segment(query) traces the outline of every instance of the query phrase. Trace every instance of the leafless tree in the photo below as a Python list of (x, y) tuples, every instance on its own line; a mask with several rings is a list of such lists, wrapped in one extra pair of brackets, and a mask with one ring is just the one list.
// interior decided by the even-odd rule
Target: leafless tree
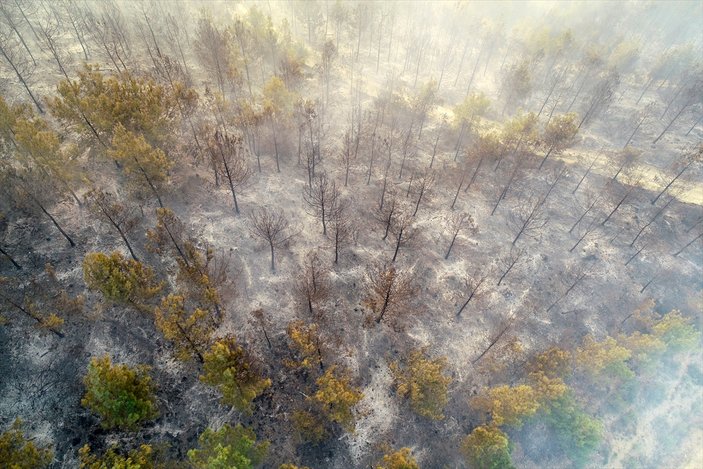
[(676, 257), (679, 255), (686, 249), (696, 241), (702, 237), (703, 237), (703, 232), (702, 232), (690, 241), (680, 249), (677, 252), (673, 253), (673, 256)]
[(559, 164), (553, 171), (551, 175), (546, 178), (548, 184), (548, 188), (545, 194), (542, 198), (542, 203), (545, 204), (547, 200), (559, 182), (567, 173), (567, 166), (564, 164)]
[(208, 72), (216, 77), (218, 90), (223, 99), (226, 99), (226, 90), (225, 85), (229, 71), (233, 65), (230, 60), (232, 60), (230, 34), (226, 31), (220, 30), (213, 22), (211, 17), (203, 16), (198, 21), (194, 45), (197, 52), (197, 57)]
[(247, 182), (251, 175), (251, 170), (245, 159), (246, 152), (242, 136), (240, 135), (229, 135), (218, 131), (215, 132), (213, 141), (209, 148), (210, 153), (215, 170), (220, 174), (221, 178), (227, 180), (232, 194), (236, 214), (240, 213), (237, 200), (236, 191), (240, 188)]
[(0, 31), (0, 54), (12, 70), (19, 81), (25, 89), (39, 112), (43, 114), (44, 111), (39, 101), (35, 96), (30, 87), (29, 82), (33, 74), (35, 66), (29, 62), (19, 48), (16, 42), (7, 34)]
[(395, 236), (395, 249), (392, 262), (396, 262), (400, 247), (408, 244), (417, 234), (416, 228), (414, 225), (414, 218), (409, 213), (408, 208), (402, 209), (402, 208), (396, 212), (391, 226), (391, 230)]
[(0, 167), (0, 194), (12, 202), (13, 206), (17, 208), (24, 208), (32, 212), (44, 214), (68, 242), (71, 247), (76, 247), (75, 243), (50, 211), (51, 205), (61, 201), (65, 196), (64, 191), (55, 185), (53, 180), (47, 173), (32, 169), (20, 173), (11, 167)]
[(514, 323), (515, 319), (514, 313), (511, 312), (509, 317), (501, 322), (499, 326), (499, 331), (493, 338), (489, 344), (482, 352), (478, 357), (471, 361), (472, 365), (474, 365), (480, 361), (500, 340), (511, 327)]
[(547, 216), (544, 209), (544, 198), (537, 196), (522, 196), (517, 206), (510, 214), (510, 220), (516, 231), (512, 244), (514, 246), (523, 235), (534, 238), (538, 238), (541, 234), (542, 229), (547, 225)]
[(584, 239), (597, 229), (599, 225), (596, 223), (597, 219), (595, 214), (591, 219), (587, 226), (582, 230), (581, 234), (576, 242), (569, 250), (569, 252), (573, 252)]
[(456, 314), (457, 317), (459, 317), (472, 299), (478, 295), (479, 290), (484, 283), (488, 277), (488, 272), (475, 276), (471, 276), (467, 275), (465, 281), (466, 290), (468, 294), (466, 301), (462, 305)]
[(569, 285), (552, 303), (547, 309), (548, 312), (552, 310), (556, 305), (568, 296), (570, 292), (586, 279), (590, 272), (593, 266), (590, 262), (587, 264), (580, 264), (570, 272), (564, 273), (559, 278), (571, 277), (572, 279), (568, 285)]
[(623, 149), (626, 149), (630, 143), (641, 126), (648, 117), (652, 115), (654, 108), (655, 102), (650, 102), (638, 113), (636, 122), (637, 122), (632, 132), (623, 146)]
[(501, 276), (497, 282), (497, 286), (500, 286), (502, 282), (508, 274), (522, 258), (526, 252), (525, 248), (519, 248), (512, 246), (509, 251), (500, 261), (506, 268), (506, 269)]
[(38, 32), (41, 42), (46, 48), (49, 51), (52, 58), (58, 67), (62, 75), (68, 80), (70, 80), (66, 67), (66, 62), (69, 57), (65, 52), (62, 45), (59, 42), (59, 38), (61, 33), (60, 26), (54, 18), (48, 18), (43, 23), (38, 24)]
[(595, 85), (586, 104), (586, 109), (581, 120), (576, 130), (580, 130), (582, 125), (607, 109), (611, 103), (614, 97), (615, 91), (621, 81), (617, 71), (611, 70), (601, 75)]
[[(674, 123), (683, 113), (687, 109), (693, 105), (702, 101), (703, 101), (703, 80), (701, 76), (702, 69), (698, 69), (689, 79), (686, 83), (682, 83), (679, 89), (679, 91), (683, 90), (681, 94), (681, 103), (678, 111), (659, 135), (654, 140), (652, 143), (656, 144), (671, 127)], [(669, 108), (678, 96), (676, 96), (669, 104), (663, 114), (662, 119), (665, 116)]]
[(118, 72), (128, 71), (127, 63), (131, 52), (130, 44), (127, 38), (127, 28), (125, 24), (125, 19), (121, 11), (114, 2), (103, 2), (101, 6), (102, 11), (97, 14), (91, 12), (87, 12), (86, 16), (90, 29), (94, 34), (99, 46)]
[(98, 189), (92, 189), (85, 197), (91, 209), (96, 215), (105, 220), (116, 230), (128, 249), (132, 257), (135, 261), (139, 261), (134, 251), (127, 238), (127, 234), (137, 225), (139, 219), (136, 213), (135, 207), (129, 207), (124, 204), (119, 202), (112, 194)]
[[(388, 176), (390, 169), (391, 165), (391, 161), (389, 158), (386, 163), (383, 178), (381, 195), (379, 205), (379, 211), (383, 211), (387, 193), (389, 188), (388, 185)], [(412, 183), (412, 177), (410, 183)]]
[(518, 160), (514, 162), (514, 167), (510, 174), (509, 178), (499, 196), (491, 212), (493, 216), (500, 203), (506, 196), (511, 186), (518, 177), (523, 164), (523, 159), (519, 158)]
[(664, 212), (675, 199), (676, 198), (672, 196), (667, 203), (662, 206), (653, 216), (647, 223), (645, 223), (635, 236), (630, 244), (630, 247), (633, 247), (635, 243), (647, 228)]
[(698, 146), (687, 151), (682, 160), (680, 169), (677, 173), (674, 178), (670, 180), (661, 192), (652, 200), (651, 205), (655, 204), (662, 195), (666, 193), (669, 189), (684, 173), (688, 169), (695, 163), (701, 163), (703, 160), (703, 144), (699, 143)]
[[(405, 133), (405, 138), (403, 142), (402, 149), (402, 155), (400, 169), (398, 179), (402, 179), (404, 170), (406, 166), (406, 161), (408, 157), (414, 158), (417, 148), (417, 144), (414, 136), (412, 133), (412, 128), (409, 128)], [(389, 150), (389, 159), (390, 157), (390, 148)]]
[(326, 173), (320, 171), (313, 181), (312, 185), (303, 189), (303, 199), (314, 216), (320, 219), (323, 227), (323, 235), (327, 235), (327, 223), (331, 215), (332, 209), (334, 207), (339, 196), (339, 191), (336, 186), (336, 182), (328, 178)]
[(191, 268), (191, 260), (185, 245), (192, 242), (188, 236), (186, 228), (182, 221), (171, 209), (165, 208), (157, 208), (156, 212), (157, 216), (157, 221), (155, 227), (147, 230), (147, 250), (161, 254), (167, 246), (173, 250), (174, 257), (179, 257), (187, 268)]
[(575, 194), (578, 190), (588, 175), (591, 171), (593, 167), (600, 157), (600, 155), (596, 155), (590, 164), (586, 171), (577, 184), (571, 194)]
[(334, 240), (334, 244), (335, 256), (334, 263), (338, 264), (340, 250), (354, 237), (354, 222), (350, 219), (351, 215), (351, 205), (349, 201), (340, 198), (333, 208), (330, 220), (332, 224), (332, 233)]
[(5, 257), (12, 263), (16, 270), (21, 270), (22, 268), (20, 264), (5, 250), (0, 246), (0, 254), (1, 254)]
[(626, 266), (640, 254), (647, 245), (648, 244), (643, 244), (625, 263), (624, 265)]
[(356, 160), (356, 154), (353, 148), (354, 144), (352, 136), (352, 131), (347, 130), (344, 136), (342, 150), (340, 156), (341, 163), (344, 170), (344, 187), (347, 187), (349, 178), (350, 172)]
[(376, 315), (374, 320), (378, 324), (387, 316), (392, 317), (407, 311), (411, 300), (415, 295), (414, 271), (412, 269), (406, 270), (398, 270), (395, 265), (387, 263), (374, 265), (367, 269), (366, 276), (366, 287), (367, 291), (364, 302)]
[[(44, 321), (32, 303), (26, 300), (16, 300), (10, 296), (10, 291), (18, 290), (15, 288), (8, 288), (8, 285), (1, 285), (4, 287), (0, 289), (0, 301), (8, 304), (36, 322), (40, 326), (44, 324)], [(48, 330), (60, 338), (64, 338), (66, 336), (54, 327), (47, 327)], [(0, 282), (5, 279), (0, 278)]]
[[(17, 14), (24, 14), (20, 9), (16, 9), (12, 7), (9, 1), (0, 3), (0, 21), (8, 27), (14, 34), (20, 42), (23, 48), (27, 53), (31, 59), (33, 65), (36, 66), (37, 64), (36, 60), (33, 54), (19, 28), (19, 24), (21, 20)], [(16, 2), (15, 7), (19, 6)], [(9, 33), (6, 39), (9, 39)], [(22, 54), (18, 54), (18, 56)]]
[(321, 311), (315, 309), (319, 303), (325, 301), (329, 296), (330, 291), (329, 276), (329, 271), (322, 266), (319, 256), (316, 252), (312, 251), (307, 254), (296, 279), (295, 284), (295, 290), (300, 298), (305, 303), (312, 318), (316, 321), (320, 319), (322, 315)]
[(385, 240), (388, 236), (400, 210), (400, 203), (394, 190), (389, 190), (386, 203), (384, 203), (383, 207), (374, 212), (374, 218), (384, 225), (384, 235), (382, 239)]
[[(638, 186), (640, 178), (635, 179), (635, 174), (627, 183), (627, 188), (623, 196), (619, 200), (616, 204), (612, 210), (601, 223), (601, 226), (604, 226), (612, 217), (620, 207), (624, 204), (627, 199), (634, 191)], [(614, 185), (610, 184), (604, 190), (614, 190)]]
[(617, 181), (618, 177), (624, 169), (627, 172), (633, 168), (636, 162), (638, 157), (641, 155), (641, 151), (630, 147), (625, 147), (624, 149), (617, 153), (616, 158), (619, 162), (618, 169), (612, 178), (612, 181)]
[(270, 248), (271, 256), (271, 270), (275, 273), (274, 249), (283, 246), (291, 237), (289, 222), (281, 210), (271, 210), (266, 208), (262, 208), (255, 211), (251, 214), (251, 230), (254, 235), (268, 244)]
[(268, 346), (269, 350), (273, 350), (273, 347), (266, 328), (270, 328), (270, 322), (266, 316), (263, 309), (260, 308), (255, 310), (250, 313), (252, 317), (251, 321), (256, 325), (261, 328), (263, 334)]
[(418, 181), (418, 185), (415, 191), (418, 196), (414, 211), (412, 217), (416, 216), (421, 202), (424, 196), (431, 190), (433, 185), (434, 185), (435, 179), (434, 173), (431, 171), (426, 171)]
[(448, 222), (451, 237), (451, 241), (444, 257), (446, 261), (449, 256), (457, 238), (460, 232), (464, 232), (468, 234), (475, 234), (478, 230), (475, 222), (472, 216), (465, 212), (460, 212), (452, 215)]
[(66, 20), (70, 23), (72, 31), (81, 47), (85, 61), (89, 61), (89, 46), (86, 37), (91, 33), (87, 26), (86, 13), (73, 2), (62, 2), (62, 10), (54, 10), (54, 17), (59, 18), (59, 22)]
[(589, 193), (586, 198), (584, 207), (585, 205), (586, 209), (585, 210), (571, 227), (568, 232), (570, 235), (573, 231), (580, 223), (595, 207), (602, 198), (602, 193), (597, 196), (591, 193)]
[(459, 182), (453, 199), (450, 208), (451, 209), (453, 210), (458, 198), (459, 194), (464, 183), (466, 177), (468, 173), (468, 167), (465, 165), (463, 169), (458, 177)]

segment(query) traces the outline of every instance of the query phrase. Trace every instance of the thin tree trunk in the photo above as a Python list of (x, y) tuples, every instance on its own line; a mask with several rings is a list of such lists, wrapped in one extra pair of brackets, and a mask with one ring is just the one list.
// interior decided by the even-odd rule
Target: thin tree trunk
[(540, 164), (538, 168), (540, 171), (541, 169), (548, 158), (554, 149), (554, 146), (552, 146), (546, 154)]
[(569, 252), (573, 252), (582, 241), (592, 232), (594, 223), (595, 223), (595, 219), (591, 221), (591, 222), (584, 232), (584, 233), (577, 241), (569, 250)]
[(646, 245), (644, 245), (639, 249), (629, 258), (625, 264), (625, 266), (626, 266), (639, 255)]
[(274, 248), (273, 243), (270, 242), (271, 260), (271, 268), (272, 272), (275, 272), (274, 250)]
[(396, 246), (392, 262), (395, 262), (398, 254), (401, 243), (403, 231), (403, 229), (401, 228), (398, 235)]
[(514, 266), (516, 262), (516, 261), (510, 264), (508, 268), (501, 276), (498, 281), (497, 286), (500, 286), (502, 282), (504, 279), (512, 269)]
[(379, 324), (384, 316), (387, 310), (390, 298), (391, 291), (392, 287), (392, 285), (387, 288), (386, 293), (384, 297), (384, 303), (382, 307), (381, 311), (379, 315), (376, 319), (376, 323)]
[(652, 205), (655, 204), (662, 195), (667, 192), (667, 191), (676, 181), (688, 168), (692, 163), (694, 161), (691, 161), (682, 168), (679, 172), (665, 187), (651, 202)]
[(494, 346), (511, 326), (511, 325), (510, 321), (492, 341), (489, 345), (476, 359), (472, 360), (472, 364), (476, 363), (483, 358), (488, 351)]
[(451, 242), (447, 251), (445, 255), (444, 259), (447, 260), (450, 254), (454, 244), (459, 232), (459, 230), (456, 230), (452, 238)]
[(477, 292), (481, 285), (487, 277), (485, 277), (485, 276), (481, 278), (477, 284), (472, 290), (468, 298), (463, 304), (460, 308), (456, 315), (457, 317), (460, 316), (463, 311), (475, 295), (476, 291)]
[(673, 254), (674, 257), (676, 257), (680, 254), (687, 248), (697, 240), (703, 236), (703, 232), (697, 236), (680, 249), (680, 250)]
[(688, 136), (693, 130), (703, 119), (703, 113), (694, 123), (685, 135)]
[(6, 60), (11, 66), (17, 77), (20, 81), (27, 92), (40, 113), (40, 114), (44, 114), (44, 111), (41, 105), (35, 97), (31, 91), (29, 87), (24, 78), (6, 53), (3, 47), (0, 46), (0, 53), (4, 56)]
[(644, 115), (637, 125), (631, 134), (623, 147), (624, 150), (629, 144), (632, 140), (634, 136), (639, 129), (642, 124), (647, 116), (648, 115)]
[(54, 217), (50, 214), (40, 202), (32, 197), (37, 204), (45, 215), (51, 220), (55, 227), (56, 227), (69, 243), (71, 247), (75, 247), (76, 245), (74, 241), (71, 238), (62, 228), (58, 223)]
[(629, 195), (632, 189), (629, 190), (621, 200), (617, 203), (615, 207), (603, 221), (600, 226), (604, 226), (619, 208), (623, 203)]
[(133, 158), (135, 162), (136, 162), (145, 179), (158, 201), (160, 208), (164, 208), (162, 201), (159, 194), (144, 168), (142, 166), (138, 159), (134, 155)]
[[(42, 320), (31, 312), (25, 308), (8, 297), (0, 293), (0, 298), (1, 298), (8, 303), (36, 322), (41, 325), (42, 324)], [(60, 338), (64, 338), (65, 336), (64, 334), (52, 328), (46, 328)]]
[(650, 221), (643, 226), (639, 231), (630, 244), (630, 248), (634, 246), (634, 244), (644, 231), (647, 228), (654, 222), (657, 218), (671, 203), (674, 199), (674, 196), (668, 202), (657, 211)]
[(588, 168), (586, 172), (582, 177), (577, 185), (572, 192), (572, 194), (575, 194), (580, 187), (580, 186), (586, 178), (589, 173), (596, 162), (600, 157), (600, 155), (597, 155), (591, 163)]
[(649, 89), (654, 80), (654, 78), (650, 78), (650, 79), (643, 90), (635, 104), (639, 104), (639, 103), (645, 94)]
[(575, 228), (583, 219), (590, 211), (595, 205), (598, 201), (600, 199), (595, 199), (587, 209), (579, 218), (570, 229), (568, 232), (570, 235)]
[(456, 202), (458, 198), (459, 193), (463, 185), (466, 175), (466, 171), (463, 171), (462, 176), (460, 180), (460, 182), (454, 197), (450, 208), (453, 210)]
[(455, 80), (454, 85), (452, 85), (456, 87), (458, 80), (461, 75), (461, 73), (466, 54), (468, 49), (469, 42), (468, 38), (465, 42), (465, 44), (460, 62), (458, 66), (457, 73)]
[(421, 187), (420, 192), (416, 205), (415, 209), (413, 213), (413, 217), (417, 214), (419, 207), (420, 204), (425, 191), (425, 189), (424, 182), (423, 185)]
[(16, 262), (14, 258), (9, 255), (5, 250), (0, 247), (0, 254), (4, 255), (13, 265), (17, 270), (21, 270), (22, 269), (21, 265)]
[(480, 49), (476, 59), (470, 79), (467, 87), (466, 96), (468, 96), (470, 92), (476, 72), (478, 67), (479, 61), (483, 51), (483, 44), (481, 48), (482, 49)]
[(669, 123), (666, 127), (655, 139), (655, 140), (651, 143), (656, 144), (669, 129), (673, 124), (679, 117), (683, 112), (683, 111), (689, 107), (690, 103), (686, 103), (679, 111)]
[(650, 285), (656, 278), (657, 277), (654, 277), (648, 281), (642, 288), (640, 291), (640, 293), (643, 293)]
[(519, 161), (515, 163), (515, 167), (505, 187), (501, 193), (496, 203), (491, 212), (491, 216), (494, 214), (500, 203), (505, 197), (512, 183), (515, 178), (521, 165)]

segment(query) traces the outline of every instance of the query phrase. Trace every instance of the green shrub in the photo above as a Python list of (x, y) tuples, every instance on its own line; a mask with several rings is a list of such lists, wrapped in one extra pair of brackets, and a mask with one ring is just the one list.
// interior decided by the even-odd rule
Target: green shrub
[(26, 439), (23, 433), (21, 420), (17, 419), (8, 430), (0, 435), (0, 467), (10, 469), (39, 469), (47, 467), (53, 461), (53, 453), (50, 449), (37, 447), (33, 442)]
[(195, 468), (200, 469), (250, 469), (261, 463), (265, 458), (269, 444), (268, 442), (256, 443), (256, 436), (253, 431), (240, 425), (233, 427), (226, 424), (219, 430), (215, 431), (209, 428), (204, 431), (199, 437), (199, 449), (192, 449), (188, 451), (188, 459)]
[(151, 379), (147, 373), (147, 368), (143, 366), (132, 368), (126, 365), (112, 365), (108, 355), (101, 358), (93, 358), (89, 366), (84, 381), (86, 388), (86, 393), (81, 402), (87, 408), (98, 415), (104, 428), (114, 428), (135, 429), (143, 422), (155, 418), (158, 414)]

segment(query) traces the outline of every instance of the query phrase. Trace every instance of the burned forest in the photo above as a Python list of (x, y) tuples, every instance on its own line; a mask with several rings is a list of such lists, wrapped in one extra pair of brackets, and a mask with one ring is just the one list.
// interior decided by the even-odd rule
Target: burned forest
[(703, 3), (692, 0), (602, 2), (423, 0), (4, 0), (0, 10), (0, 468), (165, 469), (320, 469), (701, 468), (703, 463)]

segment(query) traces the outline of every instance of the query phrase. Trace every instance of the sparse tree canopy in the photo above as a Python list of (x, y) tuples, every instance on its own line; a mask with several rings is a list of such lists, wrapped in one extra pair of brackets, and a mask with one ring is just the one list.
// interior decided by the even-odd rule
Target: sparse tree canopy
[(330, 290), (329, 279), (329, 271), (321, 265), (321, 260), (316, 252), (311, 252), (306, 256), (303, 267), (299, 270), (299, 275), (295, 283), (295, 289), (301, 299), (306, 305), (309, 313), (313, 319), (318, 319), (322, 317), (323, 313), (318, 305), (326, 299), (329, 295)]
[(385, 317), (392, 317), (407, 312), (410, 301), (413, 297), (415, 289), (414, 280), (414, 274), (412, 270), (401, 270), (390, 264), (379, 264), (369, 268), (366, 275), (367, 285), (367, 293), (364, 302), (376, 315), (374, 319), (376, 323), (380, 323)]
[(287, 219), (281, 210), (271, 210), (266, 208), (262, 208), (254, 212), (251, 216), (251, 229), (253, 234), (269, 245), (271, 254), (271, 270), (275, 272), (274, 249), (282, 246), (291, 238), (290, 225)]
[(228, 183), (234, 202), (235, 212), (239, 214), (239, 207), (236, 194), (247, 181), (251, 175), (251, 170), (245, 158), (246, 154), (242, 135), (230, 135), (216, 131), (214, 137), (213, 142), (209, 148), (210, 153), (213, 164), (220, 177)]

